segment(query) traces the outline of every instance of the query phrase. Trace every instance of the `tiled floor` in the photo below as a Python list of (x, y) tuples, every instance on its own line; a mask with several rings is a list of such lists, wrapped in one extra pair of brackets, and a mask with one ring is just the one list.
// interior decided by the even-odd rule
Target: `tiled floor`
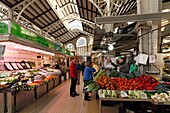
[(21, 113), (98, 113), (98, 102), (99, 101), (95, 100), (95, 94), (90, 95), (92, 96), (92, 97), (91, 101), (87, 101), (89, 102), (83, 100), (83, 94), (82, 89), (83, 85), (82, 80), (80, 85), (77, 85), (77, 92), (81, 95), (74, 98), (69, 96), (70, 80), (68, 80), (64, 82), (59, 86), (58, 86), (52, 90), (47, 94), (43, 96), (37, 100), (32, 104), (28, 106), (25, 107), (18, 112)]

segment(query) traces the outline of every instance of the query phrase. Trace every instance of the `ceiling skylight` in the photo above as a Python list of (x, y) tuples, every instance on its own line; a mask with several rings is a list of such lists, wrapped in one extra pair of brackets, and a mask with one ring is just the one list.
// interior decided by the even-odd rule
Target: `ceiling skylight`
[(53, 8), (57, 15), (63, 23), (67, 29), (68, 30), (75, 30), (73, 29), (83, 30), (82, 24), (81, 21), (77, 21), (80, 20), (80, 17), (77, 4), (76, 1), (77, 0), (49, 0), (50, 4)]

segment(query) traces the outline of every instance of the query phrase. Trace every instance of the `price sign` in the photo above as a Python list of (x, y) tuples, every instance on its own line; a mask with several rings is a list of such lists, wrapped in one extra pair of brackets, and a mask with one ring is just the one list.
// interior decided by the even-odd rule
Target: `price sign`
[(150, 55), (149, 58), (149, 63), (156, 63), (156, 55)]

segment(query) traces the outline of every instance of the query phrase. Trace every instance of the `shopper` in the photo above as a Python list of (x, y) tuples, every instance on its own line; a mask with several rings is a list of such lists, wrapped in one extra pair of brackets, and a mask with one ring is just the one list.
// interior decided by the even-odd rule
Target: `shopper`
[(61, 70), (60, 65), (58, 61), (57, 60), (55, 66), (54, 64), (54, 69), (58, 69)]
[[(84, 86), (85, 88), (88, 84), (90, 80), (91, 82), (93, 79), (93, 72), (97, 72), (96, 71), (94, 67), (93, 69), (92, 62), (88, 61), (90, 62), (87, 62), (87, 64), (84, 70)], [(87, 91), (86, 93), (85, 91), (84, 100), (89, 101), (91, 100), (89, 99), (90, 97)]]
[(82, 71), (82, 75), (83, 77), (85, 66), (85, 61), (81, 64)]
[(70, 96), (73, 97), (80, 95), (78, 94), (77, 94), (76, 90), (76, 86), (78, 74), (78, 72), (76, 68), (76, 65), (78, 61), (75, 57), (72, 61), (72, 63), (70, 65), (70, 73), (71, 81), (70, 92)]
[(80, 73), (82, 69), (80, 63), (78, 59), (77, 63), (76, 68), (78, 72), (77, 83), (78, 86), (80, 83)]

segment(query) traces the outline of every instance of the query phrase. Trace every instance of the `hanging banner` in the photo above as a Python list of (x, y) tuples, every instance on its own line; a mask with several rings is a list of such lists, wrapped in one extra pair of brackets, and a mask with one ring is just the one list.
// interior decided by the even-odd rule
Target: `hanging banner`
[(36, 43), (52, 49), (55, 49), (55, 44), (51, 41), (44, 38), (29, 30), (21, 26), (20, 26), (17, 24), (13, 22), (11, 22), (11, 34), (12, 34), (20, 38), (22, 38)]
[(0, 21), (0, 34), (8, 34), (8, 20), (4, 20), (6, 21)]

